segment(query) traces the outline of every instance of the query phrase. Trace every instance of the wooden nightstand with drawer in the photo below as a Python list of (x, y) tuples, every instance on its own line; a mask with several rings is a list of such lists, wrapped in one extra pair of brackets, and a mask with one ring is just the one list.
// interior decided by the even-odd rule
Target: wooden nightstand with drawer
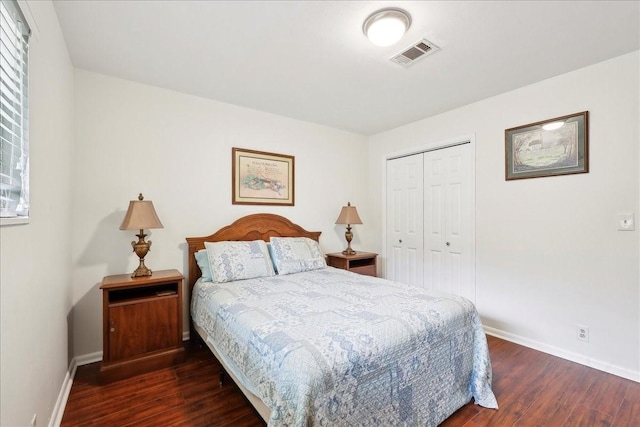
[(377, 277), (377, 253), (359, 252), (354, 255), (345, 255), (341, 253), (331, 253), (327, 254), (327, 264), (333, 267), (343, 269), (357, 273)]
[(100, 373), (101, 381), (105, 383), (176, 364), (184, 360), (185, 352), (182, 340), (182, 298), (183, 276), (176, 270), (153, 271), (152, 276), (133, 278), (128, 274), (109, 276), (104, 277), (101, 288), (103, 292), (103, 359)]

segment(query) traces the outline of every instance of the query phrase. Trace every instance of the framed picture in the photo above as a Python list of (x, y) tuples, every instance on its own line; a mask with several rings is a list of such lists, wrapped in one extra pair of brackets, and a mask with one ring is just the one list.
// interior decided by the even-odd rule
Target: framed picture
[(505, 158), (506, 180), (510, 180), (571, 174), (588, 173), (588, 111), (572, 114), (505, 130)]
[(294, 156), (236, 148), (232, 148), (232, 204), (261, 205), (275, 205), (294, 206)]

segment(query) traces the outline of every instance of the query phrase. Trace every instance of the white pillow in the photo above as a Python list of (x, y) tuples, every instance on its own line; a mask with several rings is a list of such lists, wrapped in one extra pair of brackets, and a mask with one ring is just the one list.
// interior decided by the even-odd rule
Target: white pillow
[(276, 275), (265, 242), (261, 240), (254, 241), (237, 241), (205, 242), (205, 246), (211, 271), (212, 282), (219, 283), (258, 277), (267, 277)]
[(201, 271), (201, 278), (205, 281), (210, 281), (212, 280), (208, 257), (206, 249), (203, 249), (198, 251), (194, 254), (197, 264)]
[(271, 237), (270, 239), (272, 256), (274, 264), (278, 274), (283, 275), (300, 272), (318, 269), (326, 267), (326, 262), (318, 243), (314, 240), (303, 237)]

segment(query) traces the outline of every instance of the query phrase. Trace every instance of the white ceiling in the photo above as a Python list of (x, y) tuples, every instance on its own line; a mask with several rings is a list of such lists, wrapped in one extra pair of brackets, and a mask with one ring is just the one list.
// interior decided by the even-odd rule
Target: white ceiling
[[(373, 1), (138, 1), (54, 0), (54, 4), (73, 63), (76, 67), (147, 84), (368, 135), (377, 133), (557, 75), (640, 49), (640, 1), (426, 1), (404, 2)], [(397, 45), (383, 48), (372, 45), (362, 33), (362, 22), (374, 11), (387, 6), (401, 7), (412, 16), (412, 27)], [(406, 68), (390, 62), (390, 58), (423, 37), (440, 47), (439, 51)]]

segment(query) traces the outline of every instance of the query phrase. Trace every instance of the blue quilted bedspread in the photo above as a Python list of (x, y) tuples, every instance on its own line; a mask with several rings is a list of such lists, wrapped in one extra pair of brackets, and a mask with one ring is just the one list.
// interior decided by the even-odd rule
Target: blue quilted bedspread
[(433, 292), (399, 283), (327, 267), (314, 271), (218, 284), (198, 281), (192, 296), (192, 316), (196, 324), (206, 331), (210, 341), (246, 387), (260, 398), (271, 411), (268, 426), (436, 426), (473, 397), (478, 405), (497, 409), (497, 403), (491, 388), (492, 374), (486, 338), (474, 304), (464, 298)]

